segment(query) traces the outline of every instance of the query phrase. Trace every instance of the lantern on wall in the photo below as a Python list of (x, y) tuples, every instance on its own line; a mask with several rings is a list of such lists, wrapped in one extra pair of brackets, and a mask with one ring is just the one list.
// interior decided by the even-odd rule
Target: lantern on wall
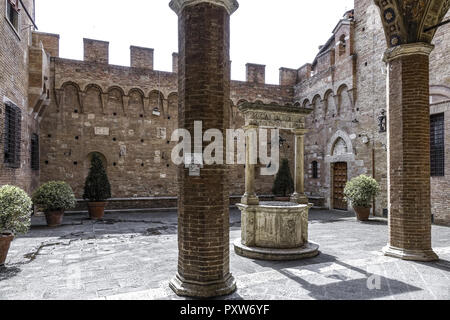
[(386, 115), (386, 111), (383, 109), (381, 112), (380, 117), (379, 115), (378, 120), (379, 132), (381, 133), (385, 133), (387, 128), (386, 123), (387, 118)]

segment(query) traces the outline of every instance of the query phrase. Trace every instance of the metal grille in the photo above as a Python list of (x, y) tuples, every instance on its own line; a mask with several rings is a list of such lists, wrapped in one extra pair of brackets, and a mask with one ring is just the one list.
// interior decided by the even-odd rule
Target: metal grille
[(431, 176), (445, 176), (445, 162), (444, 131), (444, 114), (432, 115), (430, 120), (431, 126), (430, 138), (431, 156)]
[(16, 106), (10, 103), (6, 103), (5, 108), (5, 131), (4, 138), (5, 136), (4, 147), (4, 162), (8, 167), (15, 168), (20, 168), (21, 134), (21, 110)]
[(31, 169), (34, 170), (38, 170), (40, 169), (39, 164), (40, 157), (39, 154), (39, 137), (37, 134), (33, 134), (31, 138)]

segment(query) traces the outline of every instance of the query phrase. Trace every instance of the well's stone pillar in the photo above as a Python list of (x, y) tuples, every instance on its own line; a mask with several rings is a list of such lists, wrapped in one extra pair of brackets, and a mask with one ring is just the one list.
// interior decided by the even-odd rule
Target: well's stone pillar
[(302, 204), (308, 204), (309, 200), (304, 191), (304, 141), (305, 135), (307, 131), (306, 129), (297, 129), (292, 131), (295, 135), (295, 179), (294, 181), (295, 185), (295, 189), (294, 193), (291, 198), (291, 202)]
[(409, 260), (430, 261), (438, 259), (431, 246), (431, 213), (430, 190), (430, 143), (429, 86), (429, 56), (434, 46), (424, 43), (413, 43), (399, 46), (388, 49), (385, 55), (385, 59), (388, 64), (388, 169), (389, 173), (388, 182), (390, 243), (383, 251), (387, 255)]
[[(169, 5), (179, 16), (179, 126), (190, 131), (192, 137), (194, 137), (194, 121), (202, 121), (203, 130), (218, 129), (222, 131), (224, 136), (229, 124), (230, 78), (229, 40), (230, 34), (230, 16), (238, 7), (236, 0), (172, 0)], [(195, 297), (213, 297), (232, 293), (236, 288), (235, 281), (229, 270), (229, 206), (228, 167), (224, 165), (205, 165), (201, 169), (200, 176), (189, 176), (189, 168), (179, 167), (179, 192), (178, 229), (179, 251), (178, 274), (169, 284), (177, 295)]]
[(257, 156), (255, 153), (257, 149), (257, 130), (258, 126), (254, 125), (249, 125), (244, 128), (246, 135), (246, 156), (245, 179), (245, 193), (242, 199), (241, 198), (241, 203), (247, 205), (259, 205), (259, 200), (255, 191), (255, 171)]

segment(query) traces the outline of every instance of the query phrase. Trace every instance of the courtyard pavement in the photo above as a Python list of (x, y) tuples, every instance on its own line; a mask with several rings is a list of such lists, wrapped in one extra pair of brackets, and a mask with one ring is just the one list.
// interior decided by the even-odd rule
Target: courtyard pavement
[[(45, 227), (45, 217), (33, 217), (31, 230), (27, 235), (19, 237), (13, 242), (7, 260), (6, 267), (0, 267), (0, 299), (180, 299), (168, 287), (169, 280), (177, 273), (177, 217), (176, 212), (118, 213), (108, 214), (102, 222), (94, 222), (87, 219), (87, 215), (66, 216), (62, 227), (52, 229)], [(357, 222), (353, 215), (345, 212), (313, 210), (310, 215), (310, 240), (319, 244), (321, 253), (318, 257), (302, 261), (276, 262), (257, 261), (237, 256), (232, 247), (233, 241), (240, 236), (240, 213), (232, 209), (230, 241), (231, 270), (237, 281), (238, 291), (225, 299), (285, 300), (290, 299), (443, 299), (450, 300), (450, 227), (433, 226), (433, 247), (441, 258), (440, 262), (430, 263), (409, 262), (383, 256), (380, 249), (388, 243), (388, 229), (386, 220), (379, 218), (367, 223)]]

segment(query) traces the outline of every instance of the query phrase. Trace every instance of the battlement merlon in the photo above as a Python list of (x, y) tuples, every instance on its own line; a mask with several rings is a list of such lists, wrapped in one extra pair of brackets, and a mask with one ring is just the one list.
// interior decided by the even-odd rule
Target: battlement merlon
[(84, 46), (84, 61), (89, 62), (94, 62), (104, 64), (109, 64), (109, 42), (84, 38), (83, 40)]
[(147, 48), (135, 46), (130, 46), (130, 66), (133, 68), (140, 68), (153, 70), (154, 68), (154, 49), (152, 48)]
[(47, 33), (34, 31), (32, 33), (32, 46), (35, 47), (39, 47), (41, 42), (46, 53), (53, 57), (59, 57), (59, 45), (60, 35), (58, 34)]
[(251, 83), (264, 84), (265, 84), (265, 73), (266, 65), (247, 63), (246, 66), (246, 81)]

